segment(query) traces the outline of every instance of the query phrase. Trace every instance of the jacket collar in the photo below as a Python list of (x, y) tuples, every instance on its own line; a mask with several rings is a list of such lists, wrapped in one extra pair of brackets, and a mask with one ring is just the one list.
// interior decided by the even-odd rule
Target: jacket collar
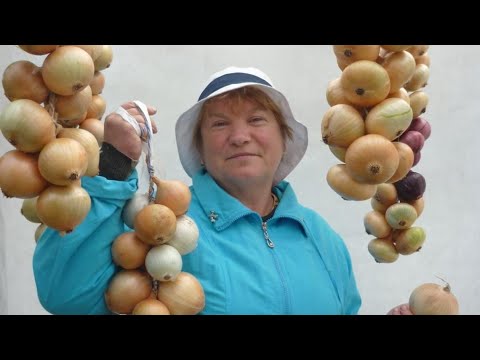
[[(237, 220), (245, 216), (252, 215), (259, 216), (221, 188), (204, 168), (202, 169), (193, 176), (193, 189), (201, 207), (213, 226), (217, 231), (221, 231), (233, 224)], [(280, 218), (288, 218), (298, 222), (307, 234), (302, 213), (299, 209), (300, 205), (292, 188), (287, 181), (282, 181), (272, 189), (280, 200), (279, 204), (274, 215), (270, 221)]]

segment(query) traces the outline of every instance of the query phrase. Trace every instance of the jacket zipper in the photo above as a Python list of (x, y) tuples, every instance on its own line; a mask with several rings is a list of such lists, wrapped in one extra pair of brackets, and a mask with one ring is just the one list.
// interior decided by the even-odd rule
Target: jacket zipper
[(268, 247), (270, 247), (272, 250), (275, 246), (272, 240), (271, 240), (267, 231), (267, 226), (266, 222), (262, 222), (262, 228), (265, 239)]

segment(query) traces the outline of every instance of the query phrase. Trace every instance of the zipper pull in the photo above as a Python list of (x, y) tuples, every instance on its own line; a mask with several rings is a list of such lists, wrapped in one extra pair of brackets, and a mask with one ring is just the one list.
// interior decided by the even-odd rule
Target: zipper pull
[(269, 237), (267, 230), (267, 226), (266, 222), (263, 222), (262, 224), (262, 228), (266, 242), (269, 247), (273, 249), (275, 246), (271, 239)]

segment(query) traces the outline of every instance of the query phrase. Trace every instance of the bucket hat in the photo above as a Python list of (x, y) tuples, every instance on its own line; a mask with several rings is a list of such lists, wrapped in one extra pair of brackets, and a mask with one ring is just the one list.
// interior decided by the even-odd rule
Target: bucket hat
[(269, 77), (259, 69), (250, 68), (229, 67), (221, 71), (217, 72), (210, 77), (196, 103), (179, 117), (175, 127), (176, 141), (181, 163), (187, 174), (191, 177), (202, 167), (200, 154), (195, 145), (193, 139), (195, 129), (202, 107), (206, 100), (232, 90), (248, 86), (254, 86), (266, 93), (276, 104), (283, 115), (287, 125), (291, 127), (293, 133), (292, 139), (286, 138), (285, 153), (274, 176), (274, 184), (279, 183), (294, 169), (304, 156), (308, 145), (308, 132), (306, 127), (295, 119), (285, 96), (275, 88)]

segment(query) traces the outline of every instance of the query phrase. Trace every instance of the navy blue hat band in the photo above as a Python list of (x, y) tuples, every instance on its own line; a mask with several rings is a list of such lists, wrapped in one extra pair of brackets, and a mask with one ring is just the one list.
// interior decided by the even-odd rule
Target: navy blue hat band
[(230, 73), (219, 77), (212, 81), (204, 90), (199, 97), (198, 102), (209, 96), (213, 93), (222, 88), (229, 85), (243, 83), (257, 83), (271, 87), (273, 86), (263, 79), (254, 75), (245, 73)]

